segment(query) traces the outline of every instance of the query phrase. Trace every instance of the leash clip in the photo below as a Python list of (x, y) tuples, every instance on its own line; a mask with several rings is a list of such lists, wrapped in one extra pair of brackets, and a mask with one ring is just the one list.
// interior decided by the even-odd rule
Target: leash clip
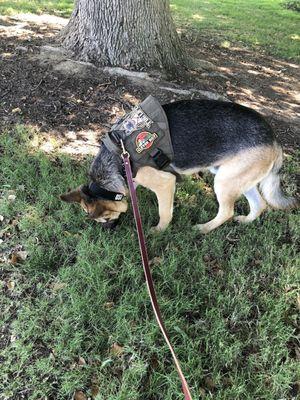
[(130, 154), (126, 151), (123, 140), (121, 139), (120, 138), (120, 143), (122, 148), (122, 152), (121, 156), (124, 161), (125, 156), (126, 157), (129, 158), (130, 156)]

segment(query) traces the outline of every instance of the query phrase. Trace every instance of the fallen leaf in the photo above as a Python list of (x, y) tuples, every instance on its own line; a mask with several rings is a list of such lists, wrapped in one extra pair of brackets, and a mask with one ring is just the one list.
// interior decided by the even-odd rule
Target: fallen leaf
[(70, 367), (70, 370), (74, 370), (77, 366), (77, 364), (78, 363), (74, 362), (70, 365), (69, 369)]
[(123, 347), (116, 343), (115, 343), (111, 346), (110, 353), (114, 356), (118, 356), (122, 355), (122, 354), (124, 351), (124, 347)]
[(157, 266), (161, 264), (162, 262), (162, 258), (158, 256), (155, 257), (149, 261), (149, 265), (152, 266)]
[(13, 281), (8, 281), (7, 284), (7, 288), (10, 290), (14, 290), (15, 286), (15, 282)]
[(205, 384), (206, 386), (209, 390), (213, 390), (215, 388), (215, 384), (212, 378), (213, 377), (209, 377), (209, 376), (205, 378)]
[(13, 265), (17, 264), (18, 262), (25, 261), (27, 259), (28, 255), (29, 254), (25, 251), (16, 251), (12, 253), (9, 263)]
[(10, 341), (11, 343), (15, 342), (17, 338), (16, 337), (13, 333), (10, 337)]
[(73, 234), (68, 231), (63, 231), (63, 234), (66, 236), (73, 236)]
[(54, 292), (60, 291), (61, 290), (66, 287), (66, 283), (60, 282), (55, 282), (51, 287)]
[(150, 359), (150, 363), (149, 363), (152, 369), (155, 370), (159, 368), (159, 361), (156, 355), (154, 354), (153, 354)]
[(14, 202), (16, 198), (16, 195), (10, 194), (12, 195), (8, 195), (7, 199), (9, 200), (7, 201)]
[(300, 310), (300, 295), (298, 296), (297, 297), (297, 305), (299, 312)]
[(98, 394), (100, 390), (99, 386), (98, 386), (97, 382), (92, 382), (91, 389), (91, 394), (94, 399)]
[(81, 366), (86, 365), (86, 362), (84, 358), (83, 357), (79, 357), (77, 363), (77, 364)]
[(24, 251), (18, 251), (17, 254), (17, 258), (18, 256), (19, 260), (24, 261), (26, 260), (28, 256), (28, 252)]
[(16, 109), (15, 107), (12, 111), (13, 114), (20, 113), (21, 113), (21, 110), (18, 106)]
[(114, 302), (108, 302), (104, 303), (104, 308), (106, 309), (110, 309), (114, 308), (115, 305)]
[(16, 253), (13, 253), (11, 256), (10, 261), (9, 259), (10, 264), (14, 265), (17, 264), (18, 260)]
[(77, 391), (75, 391), (73, 398), (73, 400), (87, 400), (87, 398), (83, 391), (79, 390)]

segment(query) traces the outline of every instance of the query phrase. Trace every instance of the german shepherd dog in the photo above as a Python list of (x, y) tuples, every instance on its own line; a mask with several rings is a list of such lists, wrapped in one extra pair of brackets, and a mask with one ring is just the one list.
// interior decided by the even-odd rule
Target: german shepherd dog
[[(298, 206), (298, 201), (292, 197), (285, 197), (281, 190), (279, 172), (283, 159), (282, 149), (276, 141), (271, 127), (259, 113), (246, 107), (229, 102), (206, 100), (185, 100), (162, 105), (168, 120), (174, 155), (174, 159), (171, 165), (177, 174), (189, 175), (200, 171), (208, 170), (215, 174), (214, 189), (219, 206), (217, 215), (211, 221), (195, 226), (201, 233), (208, 233), (233, 217), (235, 201), (243, 194), (249, 202), (249, 214), (236, 216), (235, 220), (241, 223), (248, 223), (256, 219), (266, 209), (267, 205), (277, 209), (288, 209)], [(159, 211), (159, 222), (155, 229), (160, 231), (166, 229), (172, 218), (176, 178), (175, 174), (146, 166), (139, 168), (133, 181), (153, 191), (157, 196)], [(85, 185), (60, 196), (63, 201), (79, 203), (91, 218), (99, 222), (105, 227), (113, 227), (122, 213), (127, 211), (127, 200), (115, 201), (90, 198)], [(90, 180), (105, 189), (127, 195), (128, 191), (123, 174), (122, 161), (120, 156), (109, 151), (103, 143), (91, 166), (89, 174)]]

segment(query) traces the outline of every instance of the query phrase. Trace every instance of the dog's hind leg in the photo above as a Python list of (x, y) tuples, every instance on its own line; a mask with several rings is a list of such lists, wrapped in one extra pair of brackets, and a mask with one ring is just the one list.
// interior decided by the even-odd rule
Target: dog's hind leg
[(249, 222), (258, 216), (265, 207), (265, 203), (256, 188), (256, 186), (262, 179), (268, 175), (274, 162), (275, 152), (273, 146), (262, 146), (248, 149), (241, 152), (230, 159), (225, 160), (220, 166), (215, 177), (214, 185), (215, 191), (219, 205), (219, 210), (217, 216), (213, 219), (205, 224), (195, 226), (203, 233), (207, 233), (216, 228), (232, 217), (234, 213), (234, 202), (244, 193), (249, 201), (250, 207), (250, 214), (239, 219), (245, 222)]
[(266, 209), (267, 205), (266, 203), (260, 194), (257, 188), (257, 186), (255, 186), (250, 189), (244, 193), (243, 193), (247, 199), (250, 207), (250, 211), (248, 215), (240, 215), (235, 217), (234, 220), (235, 220), (241, 223), (247, 223), (251, 222), (261, 215), (261, 213)]

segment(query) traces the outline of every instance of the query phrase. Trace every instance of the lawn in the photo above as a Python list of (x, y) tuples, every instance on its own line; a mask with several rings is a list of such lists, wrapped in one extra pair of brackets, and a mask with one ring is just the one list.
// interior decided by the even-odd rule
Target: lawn
[(28, 1), (24, 0), (0, 0), (0, 14), (7, 14), (9, 15), (17, 13), (32, 13), (39, 14), (46, 13), (55, 14), (64, 17), (68, 17), (71, 13), (73, 6), (74, 2), (71, 0), (32, 0)]
[[(157, 326), (146, 289), (131, 209), (124, 217), (115, 232), (108, 232), (86, 217), (79, 207), (61, 202), (58, 195), (86, 181), (90, 158), (39, 151), (42, 136), (34, 129), (20, 125), (0, 133), (0, 400), (98, 400), (181, 400), (180, 384), (168, 349)], [(299, 338), (300, 279), (299, 272), (299, 254), (300, 222), (299, 213), (275, 211), (265, 213), (260, 219), (246, 226), (230, 222), (204, 237), (192, 229), (191, 225), (208, 221), (216, 214), (217, 204), (211, 188), (212, 177), (206, 173), (203, 178), (186, 178), (178, 187), (172, 225), (165, 233), (150, 235), (150, 227), (158, 223), (155, 196), (140, 187), (138, 191), (156, 289), (166, 325), (192, 391), (193, 399), (236, 400), (291, 400), (300, 395)], [(170, 0), (177, 27), (190, 29), (201, 37), (213, 38), (215, 44), (227, 47), (245, 46), (284, 58), (297, 60), (299, 56), (299, 13), (284, 9), (279, 0), (260, 1)], [(12, 14), (18, 12), (49, 13), (67, 17), (71, 13), (73, 1), (67, 0), (0, 1), (0, 14)], [(285, 190), (289, 195), (296, 192), (295, 177), (300, 153), (287, 156), (282, 173)], [(247, 204), (242, 198), (235, 209), (239, 213), (247, 213)]]
[[(196, 0), (170, 0), (171, 6), (176, 23), (179, 28), (192, 27), (204, 37), (214, 40), (218, 45), (231, 46), (240, 45), (263, 50), (268, 54), (290, 59), (299, 60), (300, 48), (300, 13), (283, 7), (283, 0)], [(24, 12), (41, 13), (46, 12), (68, 17), (72, 11), (73, 1), (69, 0), (34, 0), (30, 1), (20, 0), (0, 0), (0, 14), (12, 14), (18, 12)]]
[(178, 25), (184, 25), (184, 20), (188, 26), (196, 28), (201, 35), (213, 38), (215, 42), (226, 47), (237, 44), (241, 46), (248, 46), (257, 50), (263, 49), (267, 54), (299, 60), (300, 50), (300, 13), (295, 11), (289, 10), (283, 7), (284, 1), (280, 0), (205, 0), (171, 0), (171, 6), (173, 11)]
[[(81, 160), (58, 154), (46, 154), (36, 148), (39, 138), (36, 132), (20, 126), (0, 136), (1, 160), (0, 190), (1, 237), (2, 262), (1, 266), (0, 327), (0, 398), (6, 400), (71, 399), (73, 392), (80, 390), (98, 400), (170, 400), (182, 398), (178, 379), (170, 355), (154, 319), (145, 285), (131, 210), (124, 218), (116, 231), (109, 234), (94, 222), (87, 219), (79, 208), (61, 202), (57, 196), (68, 188), (85, 182), (89, 160)], [(248, 226), (240, 226), (230, 222), (208, 235), (202, 236), (190, 228), (191, 224), (206, 221), (214, 215), (218, 206), (210, 189), (211, 177), (206, 175), (203, 179), (185, 179), (178, 189), (173, 224), (165, 233), (151, 236), (149, 229), (157, 220), (155, 200), (151, 193), (138, 189), (157, 292), (168, 330), (192, 389), (193, 398), (236, 399), (291, 399), (297, 394), (299, 370), (296, 330), (299, 309), (297, 245), (300, 235), (299, 215), (295, 212), (272, 211)], [(294, 191), (293, 176), (296, 170), (296, 161), (291, 156), (286, 160), (283, 176), (287, 193)], [(239, 201), (237, 208), (240, 212), (247, 209), (245, 201)], [(77, 392), (77, 399), (85, 399)]]

